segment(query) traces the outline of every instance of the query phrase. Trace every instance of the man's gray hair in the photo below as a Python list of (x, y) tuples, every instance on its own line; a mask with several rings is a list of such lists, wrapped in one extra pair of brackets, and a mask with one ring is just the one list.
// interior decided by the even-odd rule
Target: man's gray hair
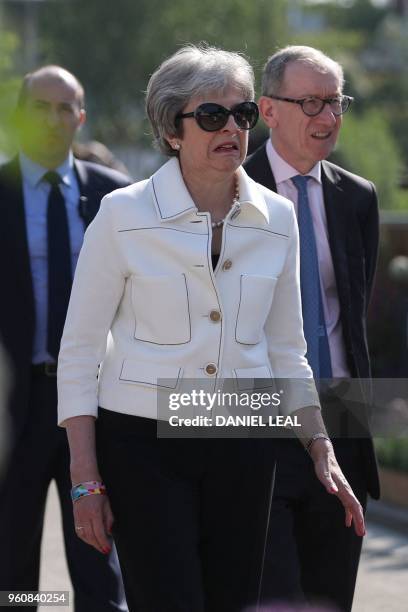
[(333, 72), (338, 75), (341, 91), (344, 84), (344, 75), (342, 66), (319, 50), (308, 46), (296, 46), (292, 45), (279, 50), (268, 59), (263, 69), (262, 82), (262, 95), (266, 96), (271, 95), (279, 95), (284, 78), (287, 65), (293, 62), (301, 62), (319, 72), (323, 73)]
[(212, 94), (222, 94), (230, 87), (235, 87), (242, 92), (244, 100), (254, 100), (254, 76), (253, 69), (245, 58), (238, 53), (230, 52), (203, 44), (198, 46), (192, 45), (186, 45), (162, 63), (152, 75), (147, 86), (146, 97), (146, 111), (152, 127), (155, 143), (162, 153), (168, 156), (175, 156), (179, 153), (172, 149), (168, 142), (168, 138), (174, 136), (181, 138), (183, 134), (182, 122), (176, 122), (177, 113), (181, 113), (192, 97), (208, 97)]

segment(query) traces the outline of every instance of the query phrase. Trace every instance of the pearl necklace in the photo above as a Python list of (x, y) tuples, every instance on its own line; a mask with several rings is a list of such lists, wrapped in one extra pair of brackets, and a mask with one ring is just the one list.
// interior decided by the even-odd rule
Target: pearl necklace
[(230, 209), (224, 217), (224, 218), (218, 221), (212, 221), (211, 223), (212, 229), (218, 228), (223, 226), (222, 225), (224, 224), (225, 220), (228, 215), (230, 211), (234, 206), (234, 205), (239, 204), (239, 185), (237, 177), (235, 177), (235, 191), (233, 199), (231, 205)]

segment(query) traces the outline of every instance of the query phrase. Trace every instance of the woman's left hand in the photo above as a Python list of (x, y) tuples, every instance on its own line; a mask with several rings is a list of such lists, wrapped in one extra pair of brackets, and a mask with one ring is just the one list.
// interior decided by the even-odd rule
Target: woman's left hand
[(316, 474), (328, 493), (334, 494), (339, 498), (345, 509), (345, 523), (348, 528), (354, 522), (354, 528), (357, 535), (364, 536), (366, 532), (365, 527), (364, 516), (362, 507), (352, 490), (341, 469), (335, 456), (331, 442), (325, 439), (318, 439), (313, 444), (310, 451), (310, 454), (314, 464)]

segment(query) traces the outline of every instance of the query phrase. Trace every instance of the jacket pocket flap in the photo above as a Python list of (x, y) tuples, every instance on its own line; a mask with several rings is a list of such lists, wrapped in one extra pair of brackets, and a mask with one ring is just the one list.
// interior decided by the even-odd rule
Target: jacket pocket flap
[(175, 366), (160, 365), (144, 363), (135, 360), (127, 359), (123, 361), (121, 372), (119, 378), (121, 381), (161, 388), (176, 389), (182, 374), (182, 369)]
[(269, 366), (265, 365), (256, 367), (234, 369), (233, 372), (236, 379), (236, 383), (238, 391), (246, 391), (250, 390), (253, 391), (263, 389), (269, 389), (273, 386), (272, 373)]
[(240, 277), (240, 298), (237, 316), (235, 335), (237, 342), (250, 345), (260, 343), (264, 335), (264, 326), (271, 309), (275, 290), (278, 280), (274, 277), (244, 274)]

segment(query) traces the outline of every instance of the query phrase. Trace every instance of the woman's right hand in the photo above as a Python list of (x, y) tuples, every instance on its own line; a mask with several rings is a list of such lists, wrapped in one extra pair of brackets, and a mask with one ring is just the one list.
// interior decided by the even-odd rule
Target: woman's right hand
[(327, 493), (336, 495), (343, 505), (345, 512), (345, 526), (350, 527), (354, 524), (355, 533), (359, 536), (364, 536), (366, 532), (363, 509), (342, 471), (335, 456), (332, 444), (328, 439), (318, 439), (313, 444), (310, 450), (310, 454), (314, 464), (316, 474), (320, 481), (325, 486)]
[(91, 494), (80, 498), (73, 503), (74, 521), (76, 533), (80, 539), (92, 546), (101, 553), (108, 554), (111, 549), (111, 536), (113, 521), (113, 516), (107, 495)]
[[(82, 540), (107, 555), (111, 549), (110, 537), (113, 523), (113, 516), (108, 497), (103, 494), (91, 494), (79, 498), (73, 504), (74, 521), (76, 533)], [(102, 478), (98, 468), (95, 446), (95, 421), (94, 417), (86, 415), (68, 418), (65, 422), (68, 437), (71, 459), (70, 470), (73, 485), (92, 481), (101, 482)]]

